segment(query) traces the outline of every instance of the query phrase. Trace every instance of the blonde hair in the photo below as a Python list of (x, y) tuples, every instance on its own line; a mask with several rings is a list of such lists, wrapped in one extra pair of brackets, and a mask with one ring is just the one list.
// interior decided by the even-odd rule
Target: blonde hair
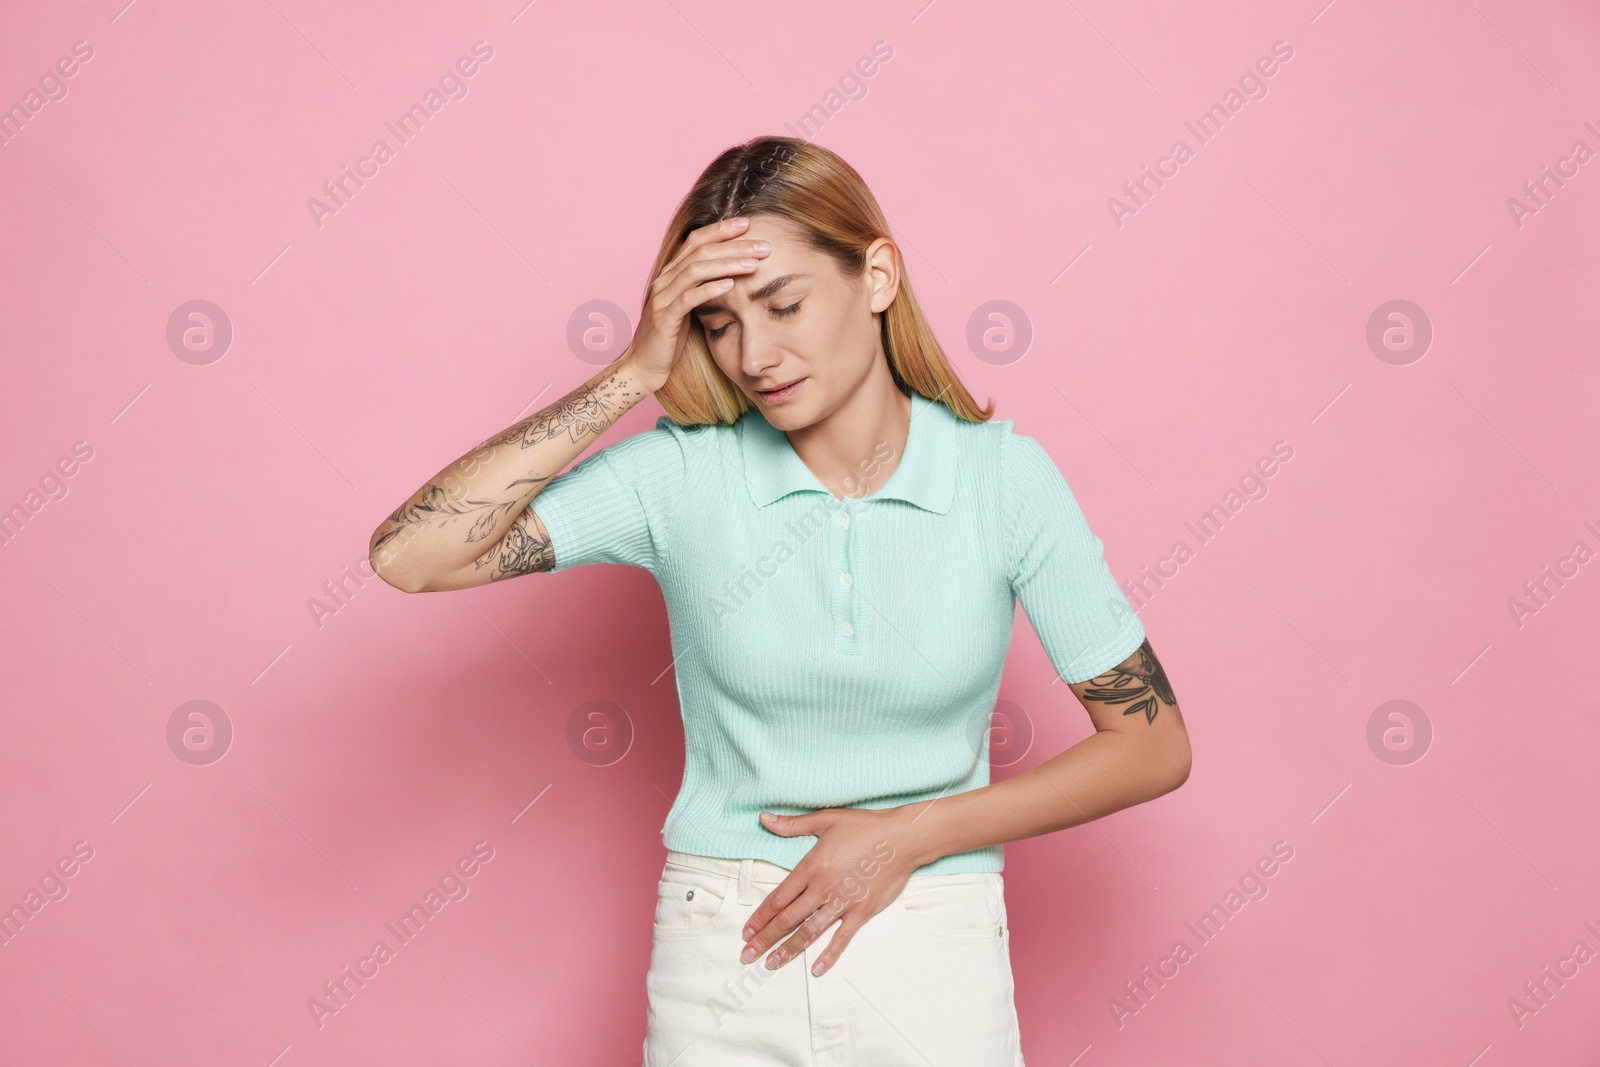
[[(649, 276), (653, 280), (676, 254), (689, 232), (731, 217), (765, 214), (784, 218), (800, 228), (809, 247), (832, 258), (846, 277), (859, 277), (865, 268), (865, 249), (880, 237), (892, 238), (884, 215), (859, 173), (832, 151), (798, 138), (762, 136), (723, 151), (702, 173), (674, 213)], [(898, 294), (880, 316), (882, 342), (891, 375), (899, 388), (944, 404), (961, 419), (973, 422), (987, 421), (994, 412), (993, 401), (981, 409), (958, 378), (918, 304), (901, 260)], [(731, 424), (754, 406), (712, 359), (699, 318), (691, 314), (686, 349), (657, 395), (666, 413), (679, 425)], [(640, 319), (650, 297), (648, 281)]]

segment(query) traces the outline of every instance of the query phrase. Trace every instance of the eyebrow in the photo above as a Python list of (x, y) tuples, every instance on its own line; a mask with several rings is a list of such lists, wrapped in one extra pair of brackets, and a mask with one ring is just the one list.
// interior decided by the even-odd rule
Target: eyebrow
[[(778, 292), (792, 281), (811, 277), (806, 274), (792, 272), (778, 276), (749, 294), (750, 301), (759, 301)], [(711, 300), (698, 305), (695, 310), (702, 314), (718, 311), (729, 311), (727, 307), (718, 300)]]

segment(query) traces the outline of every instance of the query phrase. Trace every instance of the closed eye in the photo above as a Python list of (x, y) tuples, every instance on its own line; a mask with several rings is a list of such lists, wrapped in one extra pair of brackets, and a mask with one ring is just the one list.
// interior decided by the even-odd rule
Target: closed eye
[[(768, 309), (772, 314), (780, 318), (789, 316), (797, 312), (803, 301), (798, 301), (786, 307)], [(729, 327), (731, 323), (713, 330), (709, 330), (706, 335), (708, 340), (714, 340), (720, 337)]]

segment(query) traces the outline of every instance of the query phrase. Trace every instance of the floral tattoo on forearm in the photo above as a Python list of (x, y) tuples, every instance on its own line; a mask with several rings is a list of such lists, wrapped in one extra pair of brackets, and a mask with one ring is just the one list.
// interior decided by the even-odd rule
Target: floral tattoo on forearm
[[(379, 537), (372, 548), (375, 559), (394, 551), (397, 537), (403, 544), (418, 523), (449, 524), (460, 516), (469, 519), (463, 538), (469, 545), (487, 539), (512, 510), (523, 509), (497, 546), (474, 561), (475, 567), (495, 566), (491, 580), (553, 568), (554, 559), (548, 536), (525, 503), (517, 499), (507, 501), (468, 497), (453, 473), (427, 484), (415, 501), (401, 506), (387, 520), (394, 525)], [(552, 406), (488, 439), (455, 465), (469, 477), (487, 449), (516, 442), (523, 449), (563, 436), (580, 443), (605, 431), (615, 420), (623, 401), (630, 400), (631, 381), (625, 377), (612, 376), (597, 384), (580, 387)], [(530, 471), (526, 477), (511, 481), (504, 490), (522, 492), (530, 485), (541, 487), (554, 476)]]
[(616, 411), (621, 401), (632, 399), (637, 387), (630, 391), (630, 380), (613, 376), (592, 387), (579, 388), (555, 405), (489, 439), (481, 446), (486, 448), (505, 443), (519, 442), (524, 449), (546, 440), (568, 435), (574, 442), (582, 442), (587, 436), (602, 433), (617, 417)]

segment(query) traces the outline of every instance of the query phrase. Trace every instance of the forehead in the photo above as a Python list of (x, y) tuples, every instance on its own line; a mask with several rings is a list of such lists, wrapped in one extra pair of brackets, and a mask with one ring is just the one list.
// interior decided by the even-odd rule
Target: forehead
[(768, 278), (791, 272), (808, 274), (819, 283), (833, 282), (838, 276), (838, 267), (832, 257), (816, 250), (807, 242), (805, 232), (800, 226), (785, 218), (769, 215), (758, 214), (750, 216), (750, 224), (737, 239), (770, 241), (771, 250), (761, 258), (752, 278), (754, 285), (746, 286), (742, 281), (735, 289), (742, 290), (755, 287)]
[(803, 246), (801, 227), (784, 217), (767, 214), (757, 214), (749, 216), (750, 222), (742, 238), (754, 240), (767, 240), (773, 242), (774, 252), (778, 251), (780, 245)]

